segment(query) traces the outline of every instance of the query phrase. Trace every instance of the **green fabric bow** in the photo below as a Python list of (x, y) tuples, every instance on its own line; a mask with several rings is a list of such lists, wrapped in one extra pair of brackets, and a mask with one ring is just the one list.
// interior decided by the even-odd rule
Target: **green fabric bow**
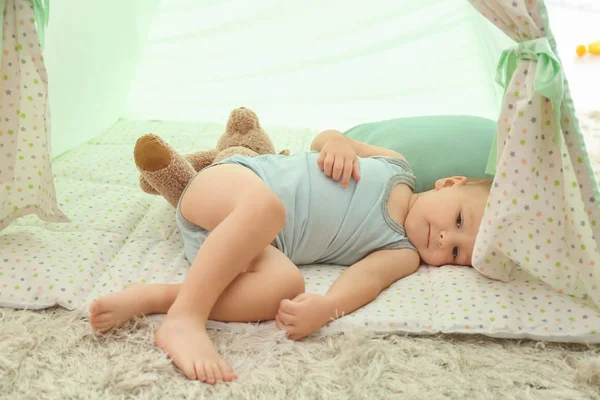
[[(565, 86), (563, 73), (560, 62), (554, 53), (547, 38), (541, 38), (522, 42), (517, 46), (503, 51), (497, 66), (496, 81), (499, 84), (506, 90), (518, 65), (521, 60), (532, 60), (537, 61), (537, 66), (534, 81), (534, 89), (536, 93), (551, 100), (553, 104), (554, 122), (554, 137), (558, 145), (561, 133), (561, 109)], [(489, 157), (486, 173), (495, 174), (496, 168), (496, 146), (497, 142), (495, 137)]]
[(49, 6), (50, 0), (29, 0), (33, 2), (34, 10), (34, 17), (37, 24), (37, 28), (40, 44), (43, 50), (45, 44), (45, 28), (47, 27), (49, 19)]

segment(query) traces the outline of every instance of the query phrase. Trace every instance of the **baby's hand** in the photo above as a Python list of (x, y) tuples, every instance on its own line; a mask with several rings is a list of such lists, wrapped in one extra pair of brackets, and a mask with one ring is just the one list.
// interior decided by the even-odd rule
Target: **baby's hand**
[(330, 321), (330, 314), (325, 296), (318, 294), (310, 294), (302, 293), (292, 300), (285, 299), (281, 301), (276, 320), (277, 327), (286, 331), (289, 338), (295, 340), (302, 339), (317, 330)]
[(357, 154), (352, 147), (347, 138), (341, 135), (331, 139), (322, 147), (318, 161), (319, 168), (324, 172), (326, 176), (330, 177), (336, 181), (342, 180), (342, 187), (345, 188), (348, 186), (351, 175), (355, 180), (360, 180), (359, 166)]

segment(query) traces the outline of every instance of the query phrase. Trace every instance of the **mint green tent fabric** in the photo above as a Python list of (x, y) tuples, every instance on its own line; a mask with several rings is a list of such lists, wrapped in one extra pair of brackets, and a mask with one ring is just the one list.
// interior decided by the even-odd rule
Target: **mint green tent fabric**
[(417, 179), (415, 187), (416, 192), (422, 192), (433, 188), (435, 181), (441, 178), (455, 175), (476, 178), (492, 178), (485, 171), (492, 142), (496, 135), (496, 122), (486, 118), (470, 116), (452, 115), (399, 118), (363, 124), (352, 128), (344, 133), (348, 137), (378, 146), (394, 150), (402, 154), (410, 164)]
[(129, 94), (125, 116), (135, 119), (199, 120), (225, 121), (231, 109), (245, 105), (254, 109), (266, 125), (304, 126), (319, 129), (335, 128), (345, 130), (362, 123), (400, 117), (453, 114), (480, 116), (496, 120), (503, 89), (493, 82), (499, 54), (513, 42), (463, 0), (375, 1), (365, 8), (363, 0), (346, 0), (342, 9), (338, 3), (313, 0), (299, 2), (270, 0), (258, 2), (212, 2), (187, 0), (162, 3), (158, 9)]
[(44, 55), (49, 77), (49, 92), (53, 131), (51, 148), (53, 158), (81, 144), (106, 130), (124, 115), (128, 93), (143, 51), (150, 24), (159, 0), (111, 0), (95, 1), (62, 0), (52, 1), (50, 22), (47, 29)]

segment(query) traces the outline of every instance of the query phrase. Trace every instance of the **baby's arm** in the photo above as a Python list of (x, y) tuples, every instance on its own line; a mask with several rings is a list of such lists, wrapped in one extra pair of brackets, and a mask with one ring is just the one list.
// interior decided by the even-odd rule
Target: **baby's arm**
[(296, 340), (304, 337), (315, 331), (332, 320), (352, 312), (374, 300), (380, 292), (396, 281), (415, 272), (418, 268), (420, 259), (416, 251), (409, 249), (377, 251), (345, 270), (329, 289), (326, 295), (310, 294), (302, 294), (292, 300), (282, 300), (276, 319), (278, 327), (287, 331), (289, 337)]
[(350, 144), (356, 155), (356, 156), (364, 158), (368, 157), (379, 156), (405, 159), (400, 153), (389, 149), (368, 144), (345, 136), (340, 132), (336, 130), (327, 130), (322, 132), (314, 138), (311, 146), (311, 150), (320, 152), (327, 142), (335, 141), (344, 141)]

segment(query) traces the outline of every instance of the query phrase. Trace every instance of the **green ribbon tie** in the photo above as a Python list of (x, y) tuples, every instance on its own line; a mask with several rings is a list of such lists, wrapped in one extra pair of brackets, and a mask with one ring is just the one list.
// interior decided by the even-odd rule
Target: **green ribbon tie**
[[(561, 109), (565, 86), (563, 73), (560, 62), (553, 51), (547, 37), (522, 42), (517, 46), (503, 51), (497, 66), (496, 81), (499, 84), (506, 90), (518, 65), (521, 60), (532, 60), (537, 61), (537, 66), (534, 81), (534, 91), (538, 94), (551, 100), (553, 104), (554, 124), (554, 138), (558, 145), (561, 133)], [(496, 149), (497, 138), (494, 138), (486, 173), (495, 173)]]

